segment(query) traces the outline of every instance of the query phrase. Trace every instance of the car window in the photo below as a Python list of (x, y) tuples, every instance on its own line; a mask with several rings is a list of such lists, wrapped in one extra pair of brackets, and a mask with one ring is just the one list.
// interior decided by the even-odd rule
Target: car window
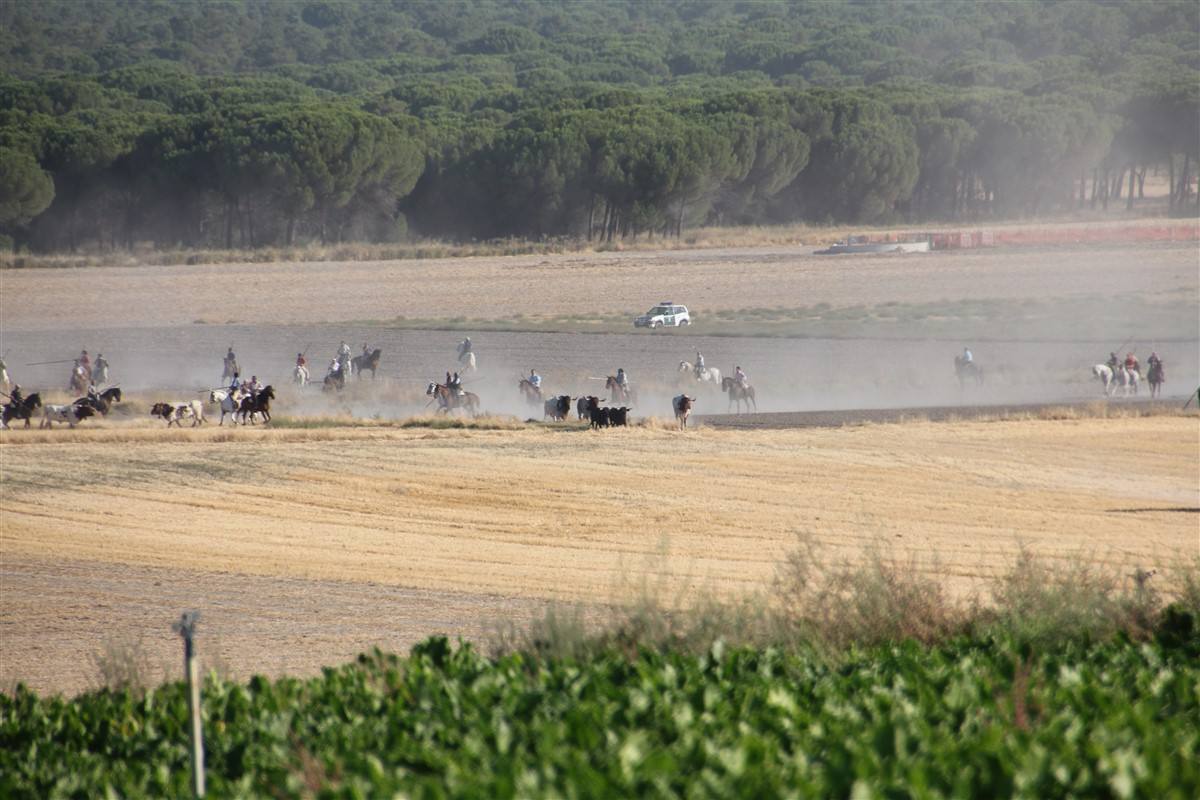
[(659, 306), (651, 309), (648, 313), (650, 315), (654, 315), (665, 314), (669, 313), (667, 309), (663, 307)]

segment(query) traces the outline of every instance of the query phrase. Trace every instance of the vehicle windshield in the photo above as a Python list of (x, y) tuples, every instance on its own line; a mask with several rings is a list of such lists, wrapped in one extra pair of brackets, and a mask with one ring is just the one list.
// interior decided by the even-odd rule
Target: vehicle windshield
[(656, 306), (647, 312), (647, 316), (650, 316), (663, 314), (667, 314), (671, 313), (667, 307), (660, 306)]

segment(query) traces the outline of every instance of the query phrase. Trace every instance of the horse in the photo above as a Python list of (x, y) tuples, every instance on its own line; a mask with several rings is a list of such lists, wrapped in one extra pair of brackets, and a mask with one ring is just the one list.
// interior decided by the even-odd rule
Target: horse
[(680, 360), (679, 365), (678, 372), (681, 376), (685, 374), (690, 374), (697, 382), (704, 383), (711, 383), (715, 385), (720, 385), (722, 378), (720, 371), (716, 368), (704, 367), (698, 375), (694, 363), (684, 360)]
[(462, 372), (473, 371), (477, 371), (476, 357), (473, 351), (466, 351), (459, 356), (458, 362), (463, 365)]
[(756, 395), (753, 386), (743, 386), (731, 377), (725, 377), (722, 382), (722, 390), (729, 394), (729, 404), (732, 408), (736, 402), (737, 406), (737, 413), (740, 413), (741, 404), (745, 402), (748, 413), (753, 402), (755, 412), (757, 412)]
[(88, 373), (83, 366), (77, 364), (72, 371), (67, 390), (70, 392), (81, 393), (86, 392), (89, 382)]
[(293, 372), (293, 383), (301, 387), (306, 386), (310, 381), (310, 374), (306, 366), (300, 365), (295, 365)]
[(536, 386), (526, 378), (522, 378), (519, 383), (518, 387), (525, 401), (530, 405), (537, 406), (543, 402), (543, 396), (540, 387)]
[(476, 416), (479, 410), (480, 400), (478, 396), (470, 392), (463, 392), (462, 396), (442, 384), (430, 382), (425, 393), (431, 396), (439, 403), (438, 413), (448, 414), (455, 409), (463, 408), (472, 416)]
[(962, 356), (956, 355), (954, 360), (956, 376), (960, 384), (960, 388), (965, 388), (966, 381), (973, 378), (977, 386), (982, 386), (984, 382), (984, 377), (982, 369), (972, 360), (968, 361)]
[(323, 381), (322, 388), (323, 392), (336, 391), (341, 392), (345, 386), (345, 369), (328, 372)]
[(381, 355), (381, 348), (376, 348), (369, 354), (360, 355), (351, 359), (351, 367), (352, 373), (356, 373), (361, 380), (363, 370), (369, 370), (372, 372), (372, 378), (374, 381)]
[(1131, 394), (1138, 395), (1140, 376), (1136, 370), (1127, 369), (1123, 364), (1120, 365), (1114, 378), (1115, 382), (1122, 388), (1123, 395), (1127, 397)]
[(250, 424), (254, 424), (254, 414), (262, 414), (265, 422), (269, 423), (271, 419), (270, 408), (270, 401), (276, 398), (271, 385), (267, 385), (259, 392), (251, 396), (243, 397), (239, 405), (238, 411), (241, 415), (243, 425), (247, 424), (247, 416)]
[(91, 406), (103, 416), (106, 416), (113, 404), (122, 401), (122, 393), (120, 387), (112, 387), (104, 391), (94, 398), (89, 396), (77, 399), (74, 403), (74, 405), (86, 404)]
[(1108, 366), (1104, 364), (1095, 364), (1092, 369), (1092, 375), (1101, 382), (1103, 387), (1103, 392), (1106, 397), (1111, 395), (1114, 385), (1114, 377), (1113, 370)]
[(34, 409), (41, 407), (42, 403), (39, 393), (33, 393), (23, 398), (19, 404), (15, 406), (11, 403), (5, 405), (0, 416), (4, 427), (8, 428), (11, 420), (22, 419), (26, 422), (24, 427), (29, 428), (31, 424), (31, 419)]
[(6, 391), (13, 385), (6, 367), (0, 361), (0, 386), (3, 386)]
[(636, 391), (627, 384), (623, 385), (617, 381), (616, 376), (607, 376), (605, 386), (606, 390), (610, 392), (611, 402), (615, 404), (619, 403), (622, 405), (636, 405)]
[(1150, 385), (1151, 397), (1152, 399), (1160, 397), (1162, 384), (1165, 382), (1165, 371), (1161, 360), (1156, 360), (1150, 364), (1147, 378)]
[(234, 425), (237, 425), (236, 415), (240, 409), (240, 404), (244, 394), (239, 390), (231, 392), (229, 389), (216, 389), (209, 392), (209, 401), (218, 404), (221, 410), (221, 414), (219, 425), (223, 425), (224, 416), (230, 415)]
[(99, 362), (93, 370), (92, 379), (92, 383), (96, 385), (102, 385), (108, 382), (109, 375), (107, 362)]

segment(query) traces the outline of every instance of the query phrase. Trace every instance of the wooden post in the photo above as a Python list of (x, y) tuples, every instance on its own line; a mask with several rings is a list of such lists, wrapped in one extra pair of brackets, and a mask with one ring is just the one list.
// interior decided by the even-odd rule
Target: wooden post
[(194, 641), (195, 629), (200, 616), (198, 612), (184, 612), (179, 621), (173, 624), (173, 630), (181, 635), (184, 641), (184, 653), (185, 671), (188, 689), (190, 724), (191, 762), (193, 778), (193, 791), (196, 798), (205, 797), (205, 783), (200, 688), (197, 659), (195, 654)]

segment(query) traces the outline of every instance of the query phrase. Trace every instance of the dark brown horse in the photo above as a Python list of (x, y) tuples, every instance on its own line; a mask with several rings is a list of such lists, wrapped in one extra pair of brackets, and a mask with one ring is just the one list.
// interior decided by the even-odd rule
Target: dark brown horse
[(265, 422), (271, 422), (270, 405), (271, 400), (276, 399), (272, 385), (268, 385), (255, 395), (244, 397), (241, 401), (238, 411), (242, 418), (242, 425), (246, 424), (248, 416), (250, 424), (254, 424), (254, 414), (262, 414)]
[(22, 399), (20, 403), (15, 405), (11, 403), (4, 405), (1, 417), (5, 427), (9, 427), (10, 421), (22, 419), (26, 422), (24, 427), (29, 428), (31, 424), (31, 417), (35, 409), (41, 407), (42, 403), (39, 393), (33, 393)]
[(619, 382), (615, 376), (607, 376), (605, 387), (610, 393), (611, 403), (624, 405), (636, 405), (636, 391), (627, 383), (623, 385)]
[(122, 393), (120, 387), (111, 387), (95, 397), (86, 397), (80, 398), (74, 401), (74, 405), (79, 405), (84, 404), (89, 405), (99, 412), (102, 416), (106, 416), (114, 403), (122, 402)]
[(753, 404), (755, 412), (757, 412), (755, 389), (751, 386), (742, 386), (738, 381), (731, 377), (725, 377), (722, 381), (722, 389), (729, 394), (729, 404), (732, 408), (736, 402), (737, 406), (737, 413), (740, 413), (742, 403), (744, 402), (749, 413), (751, 404)]
[(969, 361), (962, 356), (955, 356), (955, 369), (956, 375), (960, 384), (960, 388), (965, 388), (967, 380), (974, 380), (978, 386), (982, 386), (984, 382), (983, 370), (973, 360)]
[(1151, 394), (1151, 398), (1156, 398), (1160, 396), (1163, 383), (1165, 383), (1165, 371), (1163, 363), (1160, 359), (1156, 359), (1150, 363), (1147, 375), (1147, 379), (1150, 385)]
[(522, 378), (519, 383), (518, 387), (525, 401), (530, 405), (536, 406), (543, 402), (543, 396), (541, 390), (526, 378)]
[(377, 348), (369, 354), (360, 355), (351, 359), (352, 367), (352, 371), (358, 374), (359, 379), (361, 379), (363, 370), (370, 370), (372, 373), (372, 379), (375, 379), (381, 355), (381, 349)]
[(464, 392), (460, 395), (442, 384), (432, 382), (428, 385), (426, 394), (434, 398), (438, 403), (438, 413), (448, 414), (452, 411), (460, 408), (464, 409), (473, 417), (478, 415), (480, 403), (479, 397), (472, 392)]

